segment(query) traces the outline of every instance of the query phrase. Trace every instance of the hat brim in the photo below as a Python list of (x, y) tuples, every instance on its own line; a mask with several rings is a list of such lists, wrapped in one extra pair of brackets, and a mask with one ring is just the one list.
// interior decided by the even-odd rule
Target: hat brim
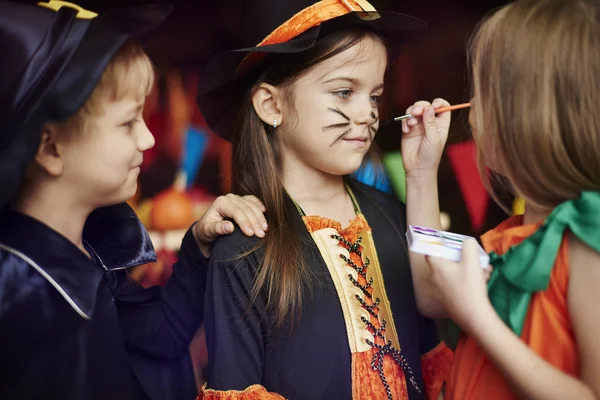
[(92, 20), (89, 27), (72, 57), (52, 88), (55, 98), (51, 100), (55, 115), (51, 116), (60, 120), (67, 118), (78, 110), (89, 96), (113, 57), (128, 39), (140, 36), (154, 29), (164, 21), (171, 11), (171, 6), (163, 4), (108, 10)]
[(210, 59), (203, 70), (197, 96), (197, 102), (203, 115), (211, 129), (218, 135), (226, 140), (231, 141), (237, 120), (238, 112), (244, 94), (252, 83), (253, 71), (260, 68), (260, 64), (245, 70), (241, 75), (238, 69), (241, 62), (251, 53), (274, 54), (287, 54), (305, 51), (313, 47), (319, 38), (340, 30), (361, 26), (367, 26), (375, 30), (385, 38), (393, 48), (399, 46), (407, 41), (410, 35), (424, 31), (428, 25), (423, 21), (408, 15), (393, 12), (379, 11), (377, 12), (354, 12), (326, 21), (291, 40), (281, 43), (263, 46), (235, 49), (220, 52)]
[(0, 208), (15, 194), (26, 169), (33, 159), (39, 145), (43, 125), (48, 122), (64, 120), (79, 110), (91, 93), (113, 57), (128, 39), (144, 34), (161, 24), (168, 17), (172, 6), (162, 4), (109, 10), (88, 21), (80, 21), (88, 25), (70, 58), (62, 60), (63, 64), (52, 80), (35, 92), (34, 101), (28, 106), (25, 122), (16, 128), (18, 132), (12, 142), (0, 154), (0, 180), (2, 188), (0, 195)]

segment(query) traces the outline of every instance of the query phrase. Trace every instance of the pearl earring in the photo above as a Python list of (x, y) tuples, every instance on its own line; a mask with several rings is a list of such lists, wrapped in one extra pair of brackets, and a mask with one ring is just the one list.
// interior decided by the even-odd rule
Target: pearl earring
[(275, 120), (274, 118), (273, 123), (273, 127), (276, 128), (277, 128), (278, 123), (276, 118)]

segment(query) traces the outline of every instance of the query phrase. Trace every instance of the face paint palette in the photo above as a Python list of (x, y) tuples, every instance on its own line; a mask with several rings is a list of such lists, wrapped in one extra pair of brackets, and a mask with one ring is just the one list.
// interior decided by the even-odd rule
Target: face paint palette
[[(410, 251), (420, 254), (437, 257), (442, 257), (454, 262), (459, 262), (461, 258), (461, 252), (463, 243), (469, 236), (462, 235), (418, 226), (410, 225), (406, 234)], [(481, 267), (484, 268), (489, 265), (489, 257), (482, 247), (478, 245), (479, 256)]]

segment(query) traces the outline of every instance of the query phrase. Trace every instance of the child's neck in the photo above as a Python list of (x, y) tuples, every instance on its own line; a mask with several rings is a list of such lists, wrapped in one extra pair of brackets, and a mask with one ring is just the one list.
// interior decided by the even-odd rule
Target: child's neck
[(535, 208), (532, 204), (526, 203), (525, 206), (525, 210), (523, 216), (523, 225), (534, 224), (540, 222), (547, 218), (551, 211), (547, 211)]
[(283, 169), (282, 180), (285, 188), (288, 193), (300, 206), (307, 215), (318, 215), (339, 221), (344, 225), (356, 216), (352, 202), (346, 190), (345, 184), (343, 176), (327, 174), (317, 170), (301, 165), (285, 165)]
[(83, 231), (86, 220), (93, 209), (83, 207), (71, 198), (65, 195), (65, 191), (55, 187), (39, 184), (25, 187), (21, 192), (14, 205), (14, 210), (27, 215), (43, 223), (60, 234), (73, 243), (85, 254), (89, 257), (89, 255), (83, 244)]

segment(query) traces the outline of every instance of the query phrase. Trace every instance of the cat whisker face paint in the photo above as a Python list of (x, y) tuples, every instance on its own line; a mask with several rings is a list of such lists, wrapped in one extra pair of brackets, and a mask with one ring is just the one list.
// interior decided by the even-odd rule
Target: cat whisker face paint
[[(334, 124), (323, 127), (322, 130), (324, 132), (332, 129), (341, 128), (339, 129), (347, 128), (344, 132), (337, 137), (331, 144), (330, 147), (342, 140), (352, 132), (352, 126), (350, 122), (350, 118), (341, 110), (338, 108), (328, 108), (328, 110), (341, 116), (348, 122)], [(364, 135), (360, 135), (354, 138), (348, 139), (353, 141), (366, 143), (367, 141), (372, 142), (377, 132), (377, 128), (375, 126), (379, 120), (378, 116), (372, 111), (369, 116), (374, 120), (367, 126), (367, 133), (368, 137)]]
[(351, 122), (350, 124), (351, 119), (342, 111), (338, 108), (333, 108), (327, 107), (328, 110), (341, 116), (347, 122), (334, 124), (322, 128), (323, 133), (328, 130), (338, 128), (342, 128), (340, 129), (346, 128), (343, 133), (338, 136), (330, 145), (330, 147), (332, 146), (341, 140), (352, 131)]
[(374, 125), (378, 123), (379, 119), (377, 115), (373, 112), (372, 111), (370, 115), (374, 120), (369, 126), (369, 131), (371, 135), (370, 138), (372, 142), (378, 130), (378, 128), (374, 126)]
[(324, 132), (332, 129), (341, 128), (348, 128), (350, 125), (350, 123), (336, 123), (338, 124), (333, 124), (322, 128), (323, 133)]
[(330, 111), (335, 113), (343, 117), (348, 123), (349, 124), (351, 120), (345, 113), (338, 108), (332, 108), (328, 107), (327, 109)]

